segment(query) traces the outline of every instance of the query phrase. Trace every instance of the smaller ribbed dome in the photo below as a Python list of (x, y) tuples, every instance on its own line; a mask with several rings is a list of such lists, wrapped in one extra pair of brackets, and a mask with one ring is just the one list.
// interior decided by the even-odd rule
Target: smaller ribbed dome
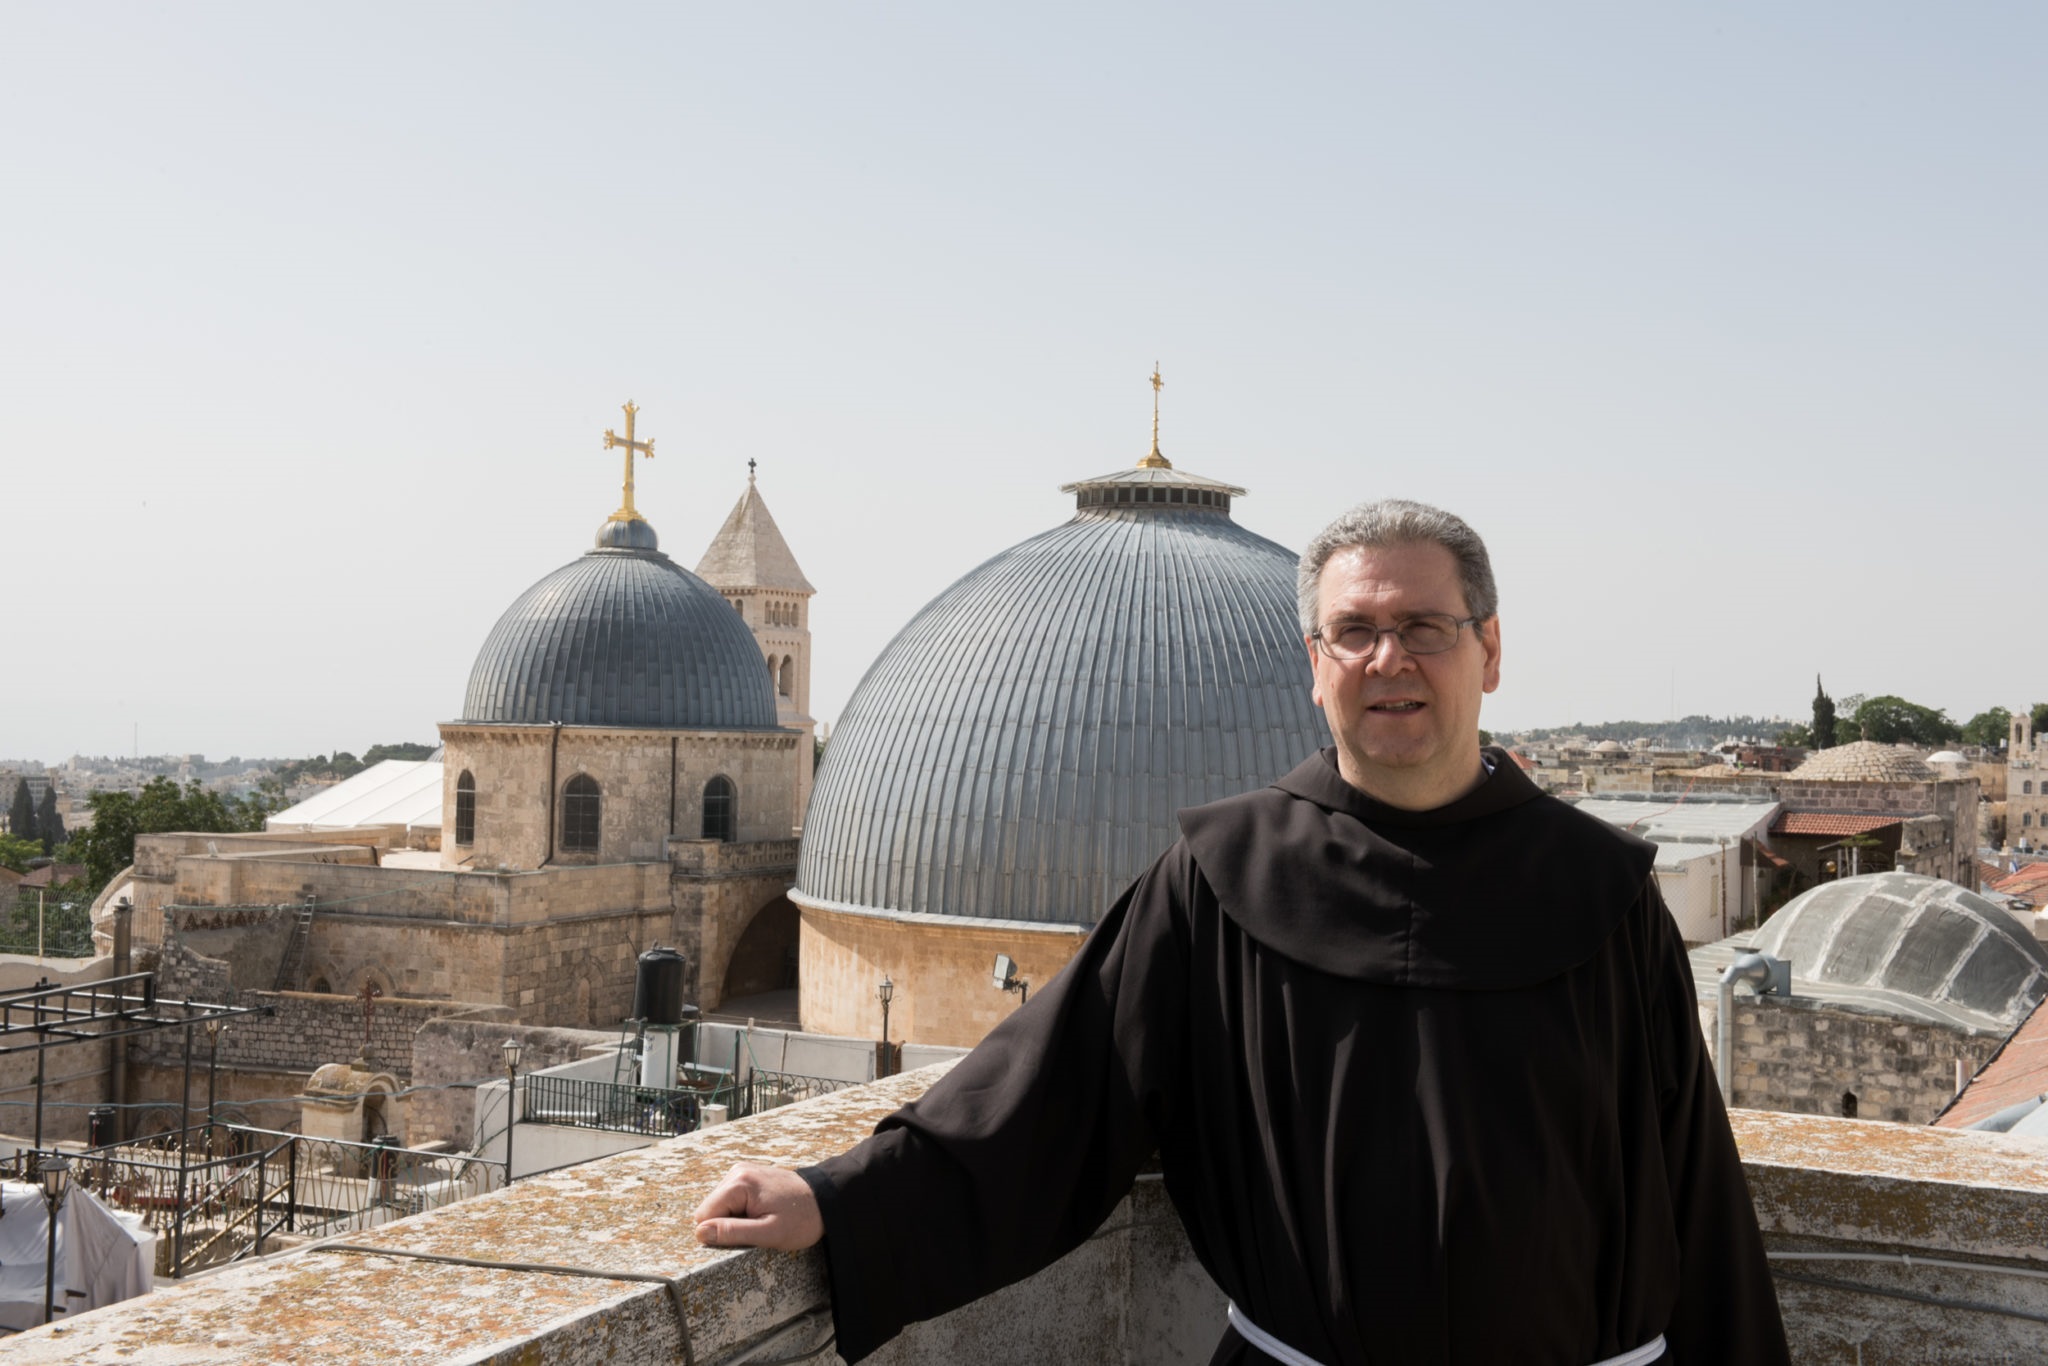
[(653, 528), (642, 519), (610, 519), (599, 530), (596, 548), (543, 578), (507, 608), (479, 651), (467, 686), (462, 721), (489, 724), (561, 724), (670, 729), (772, 729), (778, 726), (775, 696), (757, 642), (724, 595), (656, 550)]
[(1797, 780), (1841, 781), (1926, 782), (1934, 780), (1939, 776), (1913, 752), (1894, 746), (1867, 741), (1857, 741), (1819, 751), (1788, 775)]
[(2008, 1027), (2019, 1024), (2048, 991), (2048, 951), (2006, 911), (1954, 883), (1910, 873), (1884, 872), (1827, 882), (1794, 898), (1765, 923), (1751, 941), (1757, 951), (1792, 962), (1795, 979), (1807, 979), (1843, 987), (1892, 991), (1977, 1014)]

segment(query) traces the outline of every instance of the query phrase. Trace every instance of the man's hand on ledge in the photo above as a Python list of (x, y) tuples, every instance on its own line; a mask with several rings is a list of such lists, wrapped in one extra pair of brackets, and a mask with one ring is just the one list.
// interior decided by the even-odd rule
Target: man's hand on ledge
[(816, 1244), (824, 1234), (820, 1210), (808, 1184), (797, 1173), (783, 1169), (744, 1164), (734, 1167), (724, 1180), (708, 1195), (695, 1212), (696, 1236), (703, 1245), (722, 1248), (755, 1246), (790, 1251), (800, 1250)]

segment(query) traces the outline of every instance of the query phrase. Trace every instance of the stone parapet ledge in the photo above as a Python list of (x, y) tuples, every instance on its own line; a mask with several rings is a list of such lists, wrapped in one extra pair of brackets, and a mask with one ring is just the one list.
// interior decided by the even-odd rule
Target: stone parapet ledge
[[(16, 1336), (5, 1347), (7, 1361), (25, 1363), (377, 1363), (694, 1363), (699, 1366), (799, 1353), (818, 1346), (829, 1332), (827, 1280), (822, 1255), (710, 1250), (697, 1245), (690, 1215), (705, 1193), (739, 1160), (795, 1166), (843, 1151), (868, 1134), (879, 1119), (920, 1094), (952, 1064), (940, 1065), (522, 1182), (509, 1189), (332, 1241), (386, 1249), (391, 1255), (305, 1249), (181, 1282), (166, 1282), (152, 1295)], [(504, 1267), (509, 1263), (668, 1278), (668, 1284)], [(483, 1268), (422, 1257), (454, 1257), (501, 1264)]]
[(1795, 1362), (1803, 1366), (1967, 1366), (2048, 1361), (2048, 1148), (2006, 1135), (1738, 1109), (1730, 1114), (1765, 1240)]

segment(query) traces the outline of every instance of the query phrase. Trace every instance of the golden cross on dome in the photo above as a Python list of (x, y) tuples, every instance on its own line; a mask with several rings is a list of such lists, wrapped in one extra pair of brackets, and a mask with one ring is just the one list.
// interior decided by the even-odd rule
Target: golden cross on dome
[(625, 434), (622, 438), (610, 429), (605, 430), (605, 449), (624, 448), (623, 506), (608, 520), (619, 522), (643, 521), (635, 508), (633, 499), (634, 479), (633, 457), (637, 453), (651, 459), (654, 455), (654, 440), (636, 441), (634, 437), (637, 406), (630, 400), (622, 406), (625, 417)]
[(1139, 468), (1171, 468), (1171, 464), (1161, 453), (1159, 445), (1159, 392), (1164, 388), (1158, 364), (1155, 361), (1155, 368), (1150, 381), (1154, 391), (1154, 404), (1152, 446), (1149, 454), (1138, 462)]

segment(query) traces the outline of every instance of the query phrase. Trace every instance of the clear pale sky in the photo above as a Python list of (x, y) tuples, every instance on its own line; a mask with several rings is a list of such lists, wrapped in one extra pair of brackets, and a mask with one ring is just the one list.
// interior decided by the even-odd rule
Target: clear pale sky
[(674, 558), (692, 567), (759, 460), (761, 489), (814, 584), (814, 712), (835, 718), (874, 655), (919, 606), (980, 560), (1071, 515), (1058, 484), (1133, 462), (1147, 447), (1153, 361), (1164, 369), (1163, 449), (1182, 468), (1249, 486), (1238, 520), (1291, 547), (1351, 501), (1400, 494), (1455, 508), (1489, 537), (1502, 585), (1505, 677), (1482, 722), (1502, 728), (1701, 712), (1803, 715), (1818, 671), (1835, 694), (1895, 692), (1955, 716), (2048, 697), (2037, 546), (2048, 467), (2048, 179), (2048, 12), (2035, 4), (1571, 5), (49, 5), (10, 0), (0, 18), (0, 538), (11, 610), (0, 658), (0, 758), (143, 751), (292, 755), (423, 738), (458, 714), (469, 665), (497, 615), (532, 581), (581, 552), (618, 497), (618, 459), (600, 441), (631, 397), (660, 454), (639, 473), (639, 501)]

